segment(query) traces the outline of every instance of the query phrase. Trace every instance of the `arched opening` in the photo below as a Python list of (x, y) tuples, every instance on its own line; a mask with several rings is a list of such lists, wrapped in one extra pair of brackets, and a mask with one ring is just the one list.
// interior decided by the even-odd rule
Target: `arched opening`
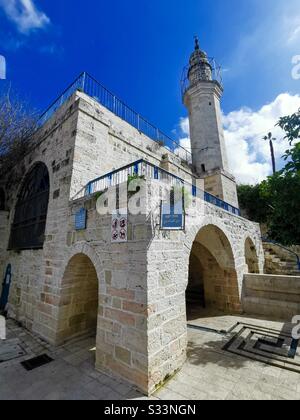
[(71, 339), (81, 337), (96, 337), (98, 312), (98, 279), (96, 270), (90, 258), (83, 254), (76, 254), (69, 262), (65, 270), (62, 282), (62, 286), (59, 307), (59, 321), (58, 342), (65, 342)]
[(41, 163), (37, 163), (31, 170), (26, 177), (20, 192), (15, 209), (14, 219), (11, 230), (9, 245), (9, 249), (15, 250), (38, 249), (43, 249), (49, 198), (49, 189), (50, 187), (48, 170), (45, 164)]
[(248, 273), (253, 274), (259, 274), (259, 262), (255, 246), (253, 242), (250, 238), (247, 238), (246, 242), (245, 243), (245, 255), (246, 263), (248, 267)]
[(0, 211), (5, 211), (6, 207), (5, 202), (5, 193), (3, 189), (4, 188), (0, 188)]
[(240, 312), (241, 306), (237, 276), (232, 249), (228, 239), (222, 230), (213, 225), (208, 225), (201, 229), (196, 237), (191, 250), (189, 265), (189, 280), (186, 292), (187, 312), (188, 320), (198, 319), (213, 311), (218, 311), (226, 313), (235, 313)]

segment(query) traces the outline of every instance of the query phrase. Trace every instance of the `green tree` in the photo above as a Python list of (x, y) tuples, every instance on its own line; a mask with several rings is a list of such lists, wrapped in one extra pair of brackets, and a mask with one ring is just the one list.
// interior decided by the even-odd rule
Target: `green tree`
[(274, 176), (270, 177), (265, 181), (260, 184), (260, 197), (267, 202), (270, 209), (267, 218), (268, 233), (270, 238), (285, 245), (300, 244), (300, 176), (292, 173), (279, 174), (279, 173)]
[(261, 196), (260, 191), (260, 185), (250, 186), (252, 185), (239, 185), (238, 188), (238, 194), (240, 206), (242, 210), (244, 210), (246, 216), (251, 220), (255, 221), (259, 223), (266, 223), (270, 209), (267, 201), (265, 197)]
[[(289, 142), (290, 147), (283, 156), (286, 162), (286, 164), (283, 170), (275, 173), (260, 184), (255, 186), (242, 186), (238, 187), (239, 200), (242, 209), (244, 209), (248, 217), (257, 222), (267, 224), (268, 236), (272, 239), (284, 245), (300, 244), (300, 140), (300, 110), (292, 115), (281, 118), (278, 124), (286, 133), (285, 138)], [(272, 135), (270, 134), (264, 139), (272, 141)]]
[(290, 116), (282, 117), (279, 121), (277, 125), (285, 131), (286, 135), (285, 137), (289, 142), (291, 146), (295, 140), (299, 140), (300, 136), (300, 109), (295, 113)]
[(300, 142), (297, 142), (292, 149), (287, 150), (284, 156), (283, 156), (286, 162), (287, 160), (287, 163), (283, 171), (284, 173), (288, 173), (289, 174), (294, 175), (298, 174), (300, 177)]
[(300, 121), (300, 109), (299, 111), (289, 116), (283, 117), (279, 120), (278, 125), (280, 127), (284, 130), (286, 134), (285, 139), (287, 139), (291, 148), (286, 151), (284, 157), (285, 161), (287, 162), (283, 172), (289, 174), (296, 176), (296, 174), (300, 175)]

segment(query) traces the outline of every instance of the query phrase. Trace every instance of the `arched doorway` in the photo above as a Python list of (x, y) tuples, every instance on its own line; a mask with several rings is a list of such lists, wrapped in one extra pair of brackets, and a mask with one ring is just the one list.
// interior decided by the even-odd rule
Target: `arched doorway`
[(62, 282), (62, 286), (59, 307), (59, 321), (58, 342), (64, 342), (76, 338), (92, 336), (96, 337), (98, 312), (98, 279), (96, 270), (90, 258), (84, 254), (80, 253), (71, 258), (65, 270)]
[(48, 208), (50, 183), (48, 169), (44, 163), (37, 163), (31, 170), (26, 177), (18, 197), (17, 203), (15, 209), (14, 220), (11, 229), (9, 244), (9, 249), (18, 251), (36, 249), (42, 249), (45, 238), (45, 232)]
[(235, 313), (240, 311), (241, 307), (240, 297), (237, 276), (232, 249), (228, 239), (222, 230), (214, 225), (207, 225), (200, 230), (196, 237), (192, 247), (189, 263), (189, 280), (186, 292), (187, 310), (187, 314), (188, 320), (196, 319), (208, 312), (212, 310), (221, 311), (225, 313)]
[(259, 269), (259, 262), (255, 246), (253, 242), (250, 238), (247, 238), (245, 244), (245, 255), (246, 263), (248, 267), (248, 273), (253, 274), (257, 274), (260, 272)]

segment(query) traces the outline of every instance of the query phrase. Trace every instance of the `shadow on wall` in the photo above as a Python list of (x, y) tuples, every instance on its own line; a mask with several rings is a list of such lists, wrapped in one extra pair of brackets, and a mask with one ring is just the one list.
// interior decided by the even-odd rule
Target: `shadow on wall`
[(259, 274), (260, 270), (259, 269), (259, 261), (255, 246), (253, 242), (250, 238), (247, 238), (245, 244), (245, 255), (246, 263), (248, 267), (248, 270), (249, 274)]

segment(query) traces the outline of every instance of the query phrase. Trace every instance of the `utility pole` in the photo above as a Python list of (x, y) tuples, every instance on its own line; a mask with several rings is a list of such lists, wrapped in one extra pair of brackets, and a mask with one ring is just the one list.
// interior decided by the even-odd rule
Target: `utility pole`
[(269, 134), (262, 139), (266, 141), (270, 140), (269, 141), (271, 156), (272, 163), (273, 175), (275, 175), (276, 171), (276, 164), (275, 157), (274, 146), (273, 142), (276, 141), (276, 138), (273, 138), (271, 131)]

